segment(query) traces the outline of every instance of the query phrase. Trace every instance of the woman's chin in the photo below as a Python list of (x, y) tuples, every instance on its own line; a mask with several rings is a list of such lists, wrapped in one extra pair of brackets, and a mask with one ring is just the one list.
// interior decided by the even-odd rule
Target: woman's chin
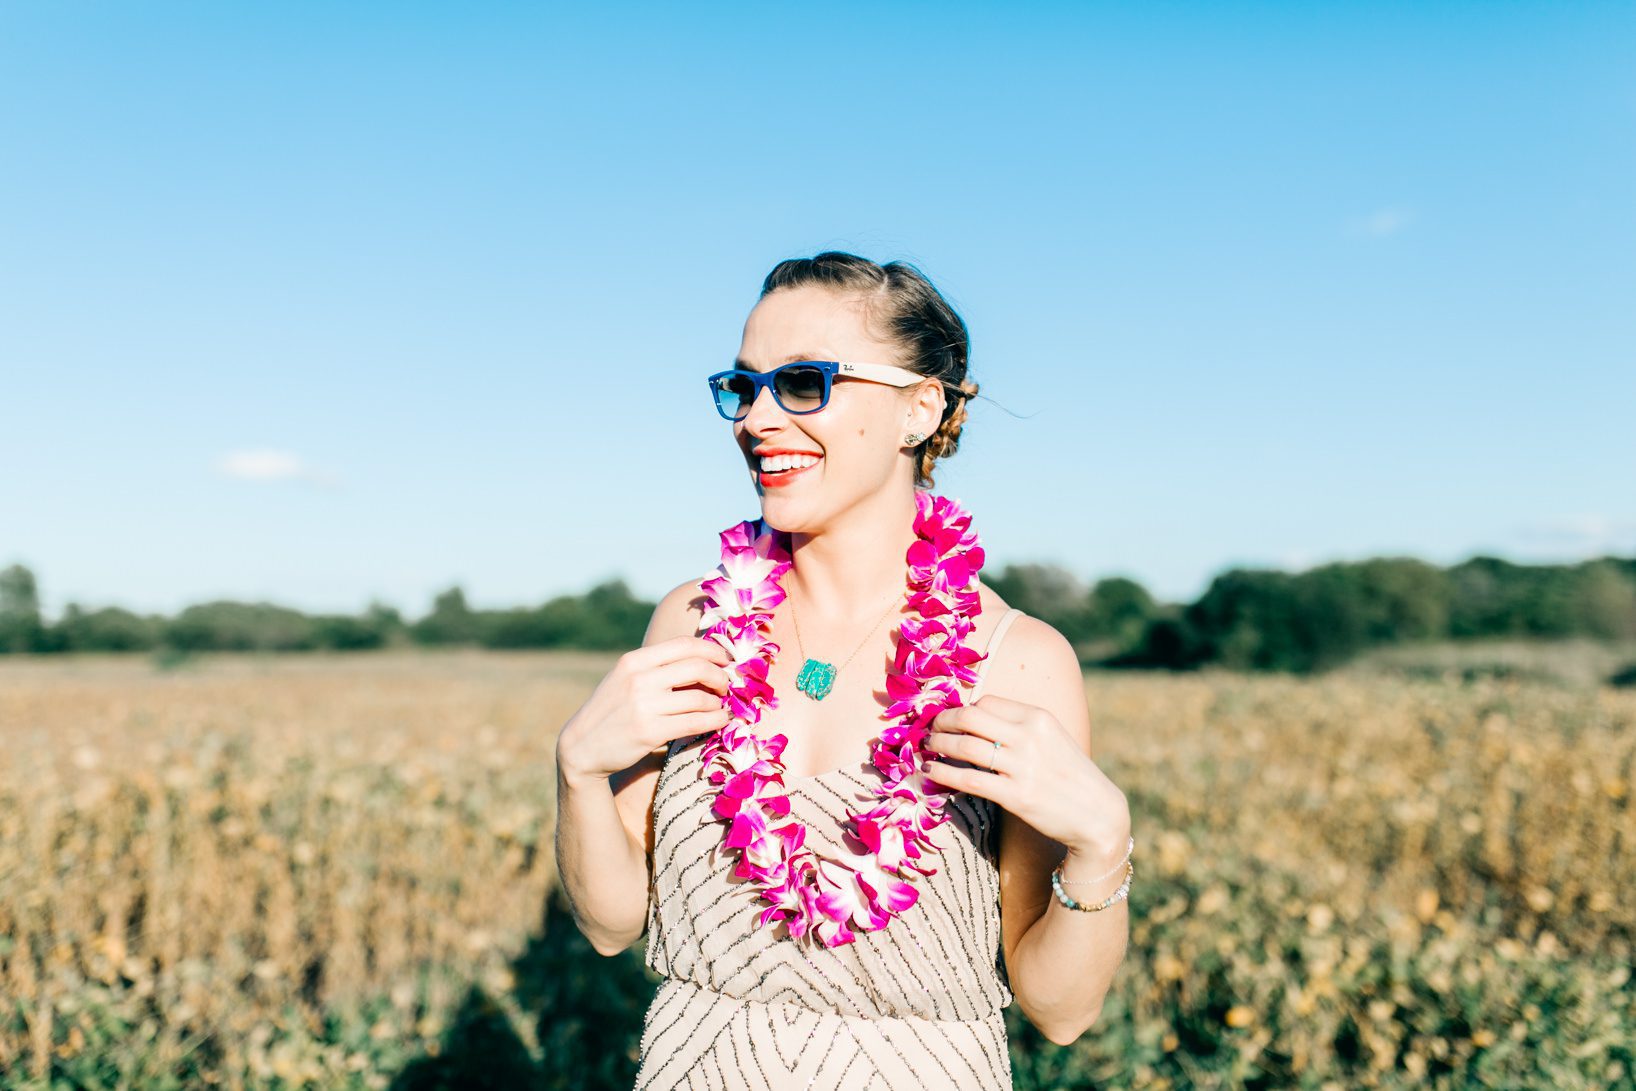
[(798, 530), (805, 526), (811, 515), (809, 504), (796, 498), (784, 495), (777, 490), (758, 490), (762, 515), (773, 528), (783, 531)]

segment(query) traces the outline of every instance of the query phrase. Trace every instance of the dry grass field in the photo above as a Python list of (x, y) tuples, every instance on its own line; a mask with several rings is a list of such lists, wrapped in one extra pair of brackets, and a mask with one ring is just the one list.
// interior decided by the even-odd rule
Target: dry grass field
[[(552, 897), (553, 737), (613, 656), (454, 652), (264, 657), (215, 656), (161, 666), (142, 656), (0, 661), (0, 1087), (434, 1087), (503, 1068), (518, 1086), (599, 1086), (635, 1072), (630, 1053), (648, 991), (638, 947), (610, 961), (586, 952)], [(1132, 949), (1099, 1025), (1071, 1048), (1052, 1046), (1010, 1012), (1018, 1087), (1629, 1087), (1636, 1064), (1636, 988), (1630, 973), (1636, 879), (1636, 691), (1536, 678), (1404, 678), (1378, 664), (1321, 678), (1091, 674), (1086, 681), (1101, 764), (1132, 800), (1136, 841)]]

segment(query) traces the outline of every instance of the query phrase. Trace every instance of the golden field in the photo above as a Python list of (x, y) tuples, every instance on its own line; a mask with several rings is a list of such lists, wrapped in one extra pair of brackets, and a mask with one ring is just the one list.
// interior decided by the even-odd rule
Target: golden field
[[(652, 988), (637, 947), (612, 960), (588, 952), (552, 894), (553, 735), (613, 660), (613, 655), (472, 652), (210, 657), (165, 665), (138, 656), (0, 660), (0, 1087), (437, 1087), (509, 1074), (508, 1086), (628, 1086), (641, 1011)], [(1136, 840), (1131, 949), (1098, 1026), (1072, 1047), (1054, 1047), (1008, 1009), (1018, 1087), (1629, 1087), (1636, 1064), (1636, 986), (1630, 972), (1636, 878), (1636, 691), (1531, 679), (1420, 680), (1361, 670), (1314, 678), (1091, 673), (1086, 681), (1099, 763), (1131, 799)]]

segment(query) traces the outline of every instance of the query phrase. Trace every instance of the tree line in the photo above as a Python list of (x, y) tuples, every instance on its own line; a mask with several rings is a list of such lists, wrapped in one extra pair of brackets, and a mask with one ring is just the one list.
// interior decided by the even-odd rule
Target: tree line
[[(1296, 572), (1236, 567), (1217, 575), (1195, 603), (1162, 603), (1131, 579), (1110, 576), (1087, 586), (1060, 565), (1012, 564), (984, 578), (1007, 602), (1051, 623), (1072, 642), (1086, 666), (1190, 669), (1210, 664), (1245, 670), (1315, 671), (1335, 666), (1369, 648), (1406, 642), (1514, 637), (1636, 640), (1636, 559), (1605, 557), (1569, 565), (1524, 565), (1482, 555), (1443, 569), (1408, 557), (1329, 563)], [(621, 579), (602, 583), (581, 594), (558, 596), (540, 605), (494, 610), (472, 609), (458, 585), (437, 594), (427, 614), (411, 621), (390, 605), (372, 601), (360, 614), (311, 614), (265, 602), (213, 601), (187, 607), (173, 616), (139, 614), (117, 607), (89, 609), (72, 602), (55, 622), (41, 617), (36, 578), (28, 568), (15, 564), (0, 572), (0, 653), (282, 651), (340, 651), (412, 646), (620, 650), (639, 645), (655, 604), (635, 597)]]
[(1011, 566), (989, 582), (1008, 602), (1052, 623), (1075, 645), (1084, 664), (1188, 669), (1210, 664), (1244, 670), (1316, 671), (1336, 666), (1373, 647), (1418, 642), (1510, 638), (1636, 640), (1636, 560), (1606, 557), (1569, 565), (1523, 565), (1481, 555), (1445, 568), (1410, 558), (1381, 558), (1326, 564), (1295, 573), (1269, 569), (1232, 568), (1216, 576), (1196, 602), (1159, 604), (1136, 582), (1115, 576), (1083, 589), (1072, 576), (1053, 566)]

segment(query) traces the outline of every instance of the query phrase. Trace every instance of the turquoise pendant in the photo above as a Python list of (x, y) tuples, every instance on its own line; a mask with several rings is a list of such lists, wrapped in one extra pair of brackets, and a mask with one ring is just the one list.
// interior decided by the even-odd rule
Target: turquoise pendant
[(833, 665), (809, 658), (805, 662), (796, 681), (797, 687), (814, 700), (820, 700), (830, 692), (837, 670)]

